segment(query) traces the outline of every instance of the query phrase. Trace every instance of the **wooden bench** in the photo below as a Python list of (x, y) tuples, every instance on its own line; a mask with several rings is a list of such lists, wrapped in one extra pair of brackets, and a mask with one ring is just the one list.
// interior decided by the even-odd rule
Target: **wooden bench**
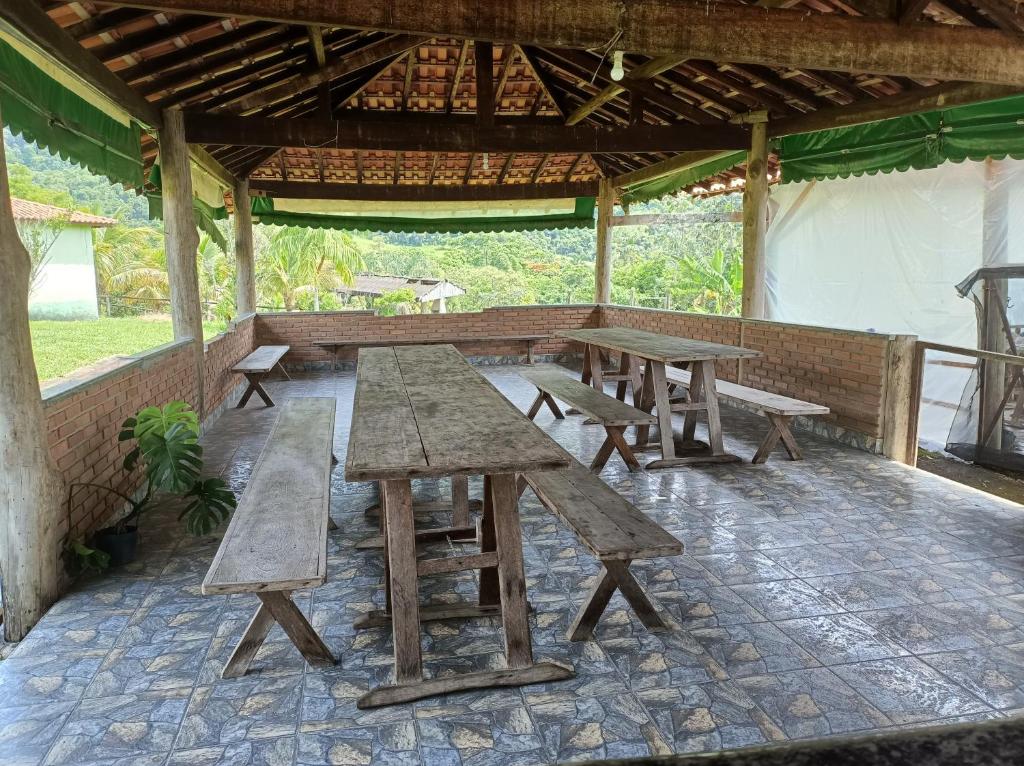
[(539, 369), (519, 373), (537, 387), (539, 393), (526, 415), (532, 420), (545, 403), (557, 419), (564, 417), (554, 399), (560, 399), (605, 428), (607, 436), (597, 453), (590, 467), (591, 472), (599, 473), (607, 462), (613, 451), (618, 451), (630, 471), (640, 470), (640, 464), (623, 435), (626, 427), (637, 425), (656, 425), (658, 419), (653, 415), (631, 406), (588, 385), (551, 369)]
[[(718, 399), (736, 407), (764, 415), (769, 420), (771, 427), (752, 459), (752, 463), (759, 464), (765, 462), (780, 440), (792, 460), (800, 460), (803, 456), (790, 429), (792, 418), (798, 416), (815, 416), (828, 414), (831, 410), (827, 407), (721, 380), (714, 382)], [(666, 377), (669, 382), (689, 389), (691, 382), (691, 373), (683, 369), (666, 367)]]
[(251, 475), (202, 586), (202, 594), (254, 593), (261, 603), (221, 674), (225, 679), (243, 675), (276, 621), (309, 663), (320, 668), (334, 665), (334, 657), (289, 596), (292, 591), (321, 585), (326, 579), (330, 486), (335, 413), (335, 399), (326, 398), (291, 399), (284, 404)]
[(415, 345), (433, 345), (448, 344), (457, 345), (484, 343), (512, 342), (525, 344), (527, 364), (534, 364), (534, 344), (539, 341), (547, 340), (551, 336), (537, 335), (516, 335), (518, 336), (450, 337), (443, 337), (423, 339), (399, 339), (327, 341), (314, 342), (314, 346), (330, 350), (336, 361), (343, 350), (350, 349)]
[(236, 408), (244, 408), (254, 392), (259, 395), (267, 407), (273, 407), (275, 404), (262, 386), (262, 382), (275, 368), (279, 368), (286, 378), (291, 379), (280, 360), (291, 348), (286, 345), (278, 346), (260, 346), (232, 368), (232, 372), (243, 374), (247, 380), (249, 385), (238, 403)]
[(590, 638), (599, 619), (616, 589), (620, 590), (643, 624), (650, 630), (661, 630), (667, 627), (645, 591), (629, 570), (631, 561), (682, 554), (684, 547), (682, 543), (650, 519), (578, 462), (573, 460), (572, 465), (564, 471), (522, 474), (519, 489), (521, 493), (529, 484), (543, 504), (574, 532), (579, 540), (603, 563), (602, 571), (566, 634), (573, 642)]

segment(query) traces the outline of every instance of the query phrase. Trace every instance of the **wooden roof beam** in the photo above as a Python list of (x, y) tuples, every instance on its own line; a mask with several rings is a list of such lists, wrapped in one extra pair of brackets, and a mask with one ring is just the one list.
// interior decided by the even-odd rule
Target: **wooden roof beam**
[(454, 101), (457, 96), (459, 86), (461, 81), (470, 43), (468, 39), (461, 44), (460, 52), (453, 77), (451, 89), (447, 96), (445, 104), (445, 111), (449, 113), (452, 111)]
[(795, 9), (772, 9), (722, 2), (711, 6), (690, 0), (637, 0), (624, 4), (619, 0), (558, 0), (552, 4), (517, 5), (512, 13), (503, 3), (481, 3), (468, 0), (392, 0), (386, 3), (353, 3), (348, 0), (323, 0), (313, 3), (298, 3), (291, 0), (121, 0), (113, 4), (236, 17), (249, 17), (296, 23), (415, 33), (542, 46), (602, 49), (613, 39), (617, 48), (650, 56), (681, 55), (691, 59), (900, 76), (1020, 85), (1024, 86), (1024, 40), (999, 31), (944, 25), (899, 25), (895, 20), (831, 14), (808, 13)]
[(194, 114), (185, 117), (188, 141), (205, 145), (267, 146), (330, 146), (346, 149), (405, 151), (520, 152), (612, 153), (619, 152), (673, 152), (700, 149), (744, 149), (749, 141), (747, 130), (733, 125), (697, 126), (680, 124), (665, 126), (646, 125), (606, 129), (593, 126), (501, 125), (490, 127), (453, 122), (410, 119), (406, 122), (368, 121), (330, 121), (307, 118), (283, 119)]
[(388, 183), (364, 184), (320, 183), (312, 181), (292, 181), (286, 183), (252, 178), (249, 191), (281, 198), (303, 199), (375, 200), (405, 202), (437, 201), (441, 202), (549, 199), (596, 195), (597, 182), (527, 184), (523, 183), (489, 184), (398, 184)]
[(494, 112), (495, 108), (494, 95), (493, 60), (493, 44), (486, 41), (474, 41), (474, 49), (477, 123), (483, 127), (489, 127), (494, 125)]

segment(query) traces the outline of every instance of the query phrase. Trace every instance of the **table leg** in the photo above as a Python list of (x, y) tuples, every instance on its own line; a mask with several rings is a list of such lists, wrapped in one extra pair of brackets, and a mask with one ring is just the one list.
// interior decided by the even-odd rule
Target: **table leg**
[(600, 349), (596, 347), (591, 347), (592, 349), (589, 355), (590, 377), (590, 385), (599, 391), (603, 391), (603, 373)]
[(452, 521), (452, 527), (470, 527), (469, 493), (468, 476), (454, 476), (451, 478), (452, 490), (452, 506), (453, 510)]
[(395, 658), (395, 684), (403, 684), (422, 680), (415, 530), (413, 517), (411, 483), (407, 480), (382, 481), (386, 522), (387, 553), (390, 566), (391, 609)]
[[(480, 549), (481, 553), (497, 551), (496, 539), (495, 512), (493, 490), (493, 481), (491, 476), (484, 476), (483, 507), (479, 533)], [(496, 567), (488, 567), (480, 569), (479, 582), (479, 604), (484, 605), (492, 605), (500, 603), (499, 575)]]
[[(654, 383), (653, 376), (651, 371), (652, 363), (647, 360), (645, 373), (642, 380), (640, 400), (636, 406), (643, 411), (648, 413), (652, 412), (655, 403), (654, 390)], [(635, 446), (640, 449), (646, 448), (649, 440), (650, 430), (650, 426), (646, 425), (638, 425), (636, 428), (636, 439)]]
[(533, 664), (532, 645), (529, 624), (520, 522), (518, 510), (518, 496), (514, 474), (502, 474), (492, 477), (492, 495), (494, 523), (496, 535), (502, 614), (505, 637), (507, 667), (514, 669), (524, 668)]
[(651, 379), (657, 413), (662, 460), (667, 461), (675, 459), (675, 450), (672, 420), (672, 414), (664, 363), (658, 361), (650, 360), (647, 366), (648, 373)]
[(642, 360), (634, 356), (630, 356), (630, 363), (629, 372), (633, 394), (633, 403), (635, 407), (640, 408), (642, 401), (643, 377), (641, 371), (641, 366)]
[(617, 382), (616, 389), (616, 398), (621, 401), (625, 401), (626, 392), (629, 381), (623, 377), (629, 375), (631, 364), (631, 358), (629, 354), (624, 353), (620, 353), (619, 366), (618, 374), (620, 378)]

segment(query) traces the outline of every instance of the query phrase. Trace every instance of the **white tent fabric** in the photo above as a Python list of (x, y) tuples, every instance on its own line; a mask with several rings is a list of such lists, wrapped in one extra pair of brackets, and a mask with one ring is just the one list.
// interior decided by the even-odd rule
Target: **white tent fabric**
[[(770, 206), (772, 218), (767, 237), (769, 318), (776, 320), (891, 333), (912, 333), (924, 340), (976, 349), (977, 327), (973, 303), (956, 295), (955, 284), (983, 264), (1024, 262), (1024, 161), (949, 163), (934, 169), (781, 185), (773, 190)], [(926, 372), (920, 436), (929, 447), (943, 445), (969, 372), (961, 364), (974, 361), (960, 356), (942, 360), (940, 354), (929, 354)], [(1024, 307), (1024, 285), (1011, 285), (1011, 317), (1015, 306)]]

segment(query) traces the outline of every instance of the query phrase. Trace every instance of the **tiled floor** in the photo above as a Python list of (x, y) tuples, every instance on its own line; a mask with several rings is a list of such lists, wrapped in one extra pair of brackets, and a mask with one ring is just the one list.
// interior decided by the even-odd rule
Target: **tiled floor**
[[(148, 519), (138, 563), (85, 584), (58, 603), (0, 669), (0, 764), (310, 764), (333, 763), (526, 764), (740, 747), (768, 741), (1007, 715), (1024, 708), (1024, 508), (904, 467), (800, 433), (808, 459), (792, 464), (778, 454), (766, 465), (737, 464), (630, 476), (615, 458), (602, 474), (606, 481), (686, 543), (688, 555), (634, 565), (677, 629), (657, 635), (645, 632), (617, 595), (591, 642), (568, 643), (563, 634), (598, 565), (529, 492), (521, 502), (529, 589), (536, 611), (533, 634), (537, 656), (575, 665), (577, 678), (547, 685), (472, 693), (369, 711), (357, 710), (356, 697), (391, 674), (390, 638), (385, 630), (353, 631), (352, 618), (382, 604), (380, 557), (353, 547), (374, 529), (361, 510), (374, 499), (371, 486), (347, 484), (336, 469), (332, 513), (341, 530), (331, 536), (328, 584), (296, 598), (341, 661), (328, 672), (307, 668), (277, 628), (246, 678), (222, 681), (219, 671), (256, 605), (252, 597), (201, 597), (198, 589), (218, 541), (185, 537), (170, 513)], [(430, 623), (422, 634), (426, 666), (434, 674), (501, 666), (501, 633), (494, 622)], [(242, 490), (276, 411), (254, 407), (226, 413), (206, 438), (208, 466)], [(338, 398), (336, 453), (344, 458), (353, 387), (352, 374), (320, 374), (273, 385), (273, 397), (324, 395)], [(561, 445), (589, 460), (604, 435), (577, 417), (557, 422), (544, 412), (537, 420)], [(756, 417), (730, 412), (725, 417), (729, 448), (749, 458), (766, 426)], [(474, 580), (468, 574), (435, 578), (422, 588), (422, 600), (445, 601), (473, 596)], [(505, 394), (525, 410), (533, 393), (511, 367), (481, 368)], [(443, 485), (424, 481), (416, 489), (423, 498), (446, 493)]]

